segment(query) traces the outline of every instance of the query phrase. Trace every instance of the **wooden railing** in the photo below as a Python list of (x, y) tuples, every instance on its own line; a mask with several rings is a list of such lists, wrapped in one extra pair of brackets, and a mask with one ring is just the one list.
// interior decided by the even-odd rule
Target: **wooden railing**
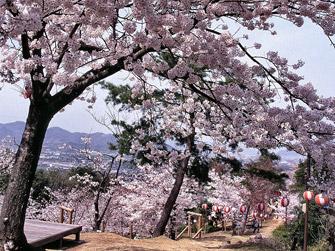
[(68, 224), (72, 224), (73, 222), (73, 217), (74, 209), (65, 207), (66, 206), (60, 206), (60, 223), (64, 223), (64, 216), (66, 211), (68, 214)]
[[(197, 213), (188, 211), (190, 212), (187, 212), (188, 216), (188, 225), (177, 235), (176, 240), (177, 240), (182, 237), (186, 230), (188, 231), (187, 235), (189, 236), (187, 237), (194, 239), (198, 237), (199, 238), (201, 238), (201, 233), (204, 229), (203, 221), (203, 217), (202, 214)], [(193, 216), (197, 217), (197, 232), (192, 237), (192, 225), (191, 216)]]

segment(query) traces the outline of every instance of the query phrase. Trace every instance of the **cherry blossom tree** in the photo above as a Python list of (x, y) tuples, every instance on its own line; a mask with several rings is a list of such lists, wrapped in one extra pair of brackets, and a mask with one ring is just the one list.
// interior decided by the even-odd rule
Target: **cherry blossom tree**
[[(162, 77), (177, 83), (176, 88), (194, 92), (217, 105), (212, 112), (212, 117), (218, 120), (217, 125), (224, 124), (225, 128), (237, 142), (241, 139), (233, 134), (248, 135), (247, 144), (253, 146), (262, 144), (267, 148), (277, 145), (279, 141), (305, 154), (310, 153), (316, 160), (322, 151), (320, 161), (331, 160), (333, 127), (328, 121), (333, 119), (334, 98), (319, 98), (311, 84), (302, 84), (302, 78), (294, 70), (300, 67), (302, 63), (290, 64), (276, 52), (270, 52), (262, 59), (254, 56), (243, 44), (243, 40), (228, 31), (226, 20), (234, 20), (237, 24), (250, 30), (257, 29), (275, 33), (270, 17), (278, 16), (298, 26), (304, 25), (304, 18), (308, 18), (323, 29), (327, 37), (334, 35), (334, 3), (330, 1), (313, 1), (309, 0), (287, 1), (270, 0), (266, 1), (220, 1), (216, 0), (150, 1), (139, 0), (101, 1), (45, 1), (1, 0), (0, 5), (0, 49), (1, 53), (0, 74), (2, 82), (21, 84), (23, 97), (31, 100), (25, 128), (13, 166), (10, 180), (2, 208), (0, 226), (2, 250), (27, 250), (27, 243), (23, 231), (26, 208), (45, 133), (51, 119), (67, 105), (71, 103), (93, 84), (122, 70), (130, 72), (142, 79)], [(289, 107), (285, 109), (271, 106), (268, 101), (277, 97), (276, 88), (281, 89)], [(167, 52), (173, 55), (173, 59), (167, 63), (154, 59), (160, 52)], [(208, 71), (207, 77), (202, 75), (202, 71)], [(87, 101), (94, 102), (94, 96)], [(247, 121), (249, 126), (242, 128)], [(317, 150), (313, 145), (319, 145)]]
[[(117, 185), (114, 180), (110, 180), (110, 185), (105, 187), (104, 193), (101, 192), (98, 202), (103, 211), (105, 211), (103, 219), (106, 223), (105, 231), (110, 231), (124, 235), (128, 235), (130, 226), (132, 225), (135, 233), (141, 236), (152, 236), (156, 225), (174, 181), (173, 170), (168, 166), (152, 169), (152, 167), (147, 165), (129, 168), (125, 171), (119, 173)], [(84, 231), (100, 231), (101, 229), (96, 227), (97, 201), (97, 196), (99, 189), (100, 182), (96, 180), (95, 173), (91, 172), (87, 172), (83, 174), (77, 174), (69, 178), (76, 183), (70, 190), (66, 189), (50, 191), (52, 200), (43, 207), (31, 199), (27, 211), (27, 217), (37, 219), (52, 221), (58, 221), (59, 213), (59, 205), (64, 205), (74, 209), (75, 213), (73, 219), (74, 223), (83, 225)], [(196, 207), (200, 200), (198, 191), (200, 188), (194, 179), (186, 178), (184, 182), (174, 208), (175, 218), (175, 225), (179, 225), (183, 224), (186, 217), (185, 209)], [(100, 165), (99, 171), (109, 170), (109, 168), (95, 161), (96, 164)], [(116, 170), (113, 169), (111, 176), (115, 175)], [(106, 163), (110, 166), (110, 160)], [(112, 199), (113, 203), (109, 203)]]
[[(76, 185), (71, 192), (74, 193), (77, 191), (85, 198), (91, 199), (94, 210), (94, 220), (92, 225), (94, 230), (96, 231), (101, 229), (101, 225), (111, 202), (113, 195), (119, 186), (118, 181), (119, 176), (123, 162), (123, 157), (117, 152), (109, 154), (105, 154), (91, 149), (91, 137), (84, 137), (82, 140), (84, 144), (83, 149), (74, 149), (71, 145), (71, 149), (77, 151), (77, 155), (85, 162), (79, 166), (79, 168), (83, 165), (89, 169), (83, 175), (78, 173), (70, 177), (70, 180), (74, 181)], [(62, 147), (67, 147), (66, 145)]]
[[(153, 236), (156, 226), (172, 188), (175, 180), (171, 167), (163, 166), (159, 169), (152, 170), (152, 167), (145, 165), (140, 167), (140, 171), (135, 174), (131, 182), (123, 183), (124, 187), (129, 191), (124, 194), (116, 194), (116, 198), (119, 198), (121, 206), (117, 210), (113, 209), (112, 214), (119, 216), (114, 220), (122, 220), (128, 223), (127, 225), (133, 224), (134, 230), (136, 233), (142, 236)], [(185, 178), (178, 197), (173, 209), (175, 217), (174, 225), (179, 225), (183, 224), (186, 218), (186, 209), (194, 208), (200, 200), (197, 191), (200, 189), (197, 183), (193, 179)], [(111, 229), (115, 228), (115, 222), (111, 221), (109, 223)]]
[(210, 180), (211, 180), (205, 188), (206, 192), (205, 193), (206, 199), (210, 202), (216, 205), (225, 206), (231, 207), (231, 212), (235, 212), (239, 210), (239, 208), (242, 204), (246, 202), (246, 198), (243, 197), (246, 192), (246, 188), (241, 185), (245, 179), (244, 177), (234, 176), (228, 173), (222, 173), (220, 174), (215, 171), (211, 170), (209, 173)]

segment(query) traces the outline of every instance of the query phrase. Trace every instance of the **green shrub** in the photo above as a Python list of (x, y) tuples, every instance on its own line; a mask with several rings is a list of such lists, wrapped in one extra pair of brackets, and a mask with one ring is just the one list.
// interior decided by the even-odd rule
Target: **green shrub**
[(317, 243), (316, 243), (312, 246), (309, 248), (309, 251), (324, 251), (329, 250), (329, 246), (327, 241), (323, 239), (321, 240)]
[[(321, 211), (320, 207), (315, 204), (315, 202), (311, 202), (309, 205), (308, 216), (308, 245), (312, 245), (319, 242), (320, 240), (324, 238), (325, 234), (325, 229), (324, 227), (327, 220), (327, 216)], [(299, 216), (289, 225), (290, 235), (290, 239), (293, 241), (295, 238), (297, 240), (296, 244), (300, 247), (304, 246), (303, 245), (304, 237), (304, 214), (300, 208), (296, 208), (295, 215)]]
[(272, 234), (274, 240), (276, 244), (281, 249), (285, 250), (289, 250), (290, 249), (291, 241), (292, 241), (291, 238), (289, 228), (284, 225), (281, 225), (275, 229)]
[(177, 231), (178, 235), (181, 231), (183, 231), (186, 226), (185, 224), (182, 224), (178, 226)]
[(204, 228), (206, 233), (209, 233), (221, 230), (221, 228), (219, 227), (214, 226), (213, 224), (206, 224)]

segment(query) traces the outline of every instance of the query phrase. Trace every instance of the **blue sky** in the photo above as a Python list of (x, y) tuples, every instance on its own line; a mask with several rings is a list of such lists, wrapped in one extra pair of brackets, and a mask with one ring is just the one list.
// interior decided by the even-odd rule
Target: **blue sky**
[[(262, 49), (257, 51), (260, 54), (264, 53), (269, 50), (275, 51), (279, 51), (280, 55), (287, 57), (292, 64), (301, 59), (305, 62), (305, 66), (300, 71), (305, 77), (305, 82), (312, 82), (315, 87), (322, 96), (335, 96), (334, 74), (335, 72), (335, 50), (330, 44), (328, 38), (324, 36), (320, 28), (308, 22), (301, 28), (296, 27), (286, 22), (275, 20), (278, 35), (272, 36), (263, 32), (253, 32), (249, 33), (250, 40), (248, 43), (258, 42), (262, 44)], [(102, 132), (109, 132), (106, 128), (98, 124), (91, 116), (87, 110), (87, 103), (80, 101), (75, 101), (72, 105), (67, 107), (65, 111), (56, 115), (52, 121), (50, 126), (58, 126), (70, 131), (91, 132), (101, 131)], [(21, 97), (17, 88), (5, 85), (0, 92), (0, 123), (4, 123), (16, 121), (24, 121), (26, 117), (29, 102)], [(97, 90), (98, 100), (92, 111), (98, 117), (104, 116), (106, 108), (103, 100), (106, 96), (106, 92), (101, 90)], [(124, 74), (120, 74), (110, 78), (111, 81), (122, 82), (125, 78)]]

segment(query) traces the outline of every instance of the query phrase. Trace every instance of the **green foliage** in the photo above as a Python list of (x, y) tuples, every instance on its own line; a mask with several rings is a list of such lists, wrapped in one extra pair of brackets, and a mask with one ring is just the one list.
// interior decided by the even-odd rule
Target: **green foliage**
[(106, 99), (105, 98), (106, 103), (112, 103), (115, 105), (119, 105), (119, 104), (123, 105), (128, 104), (133, 104), (137, 102), (131, 97), (131, 90), (129, 86), (127, 85), (119, 85), (117, 86), (108, 82), (103, 81), (99, 83), (101, 85), (103, 89), (107, 89), (109, 92), (109, 93)]
[(303, 193), (305, 190), (306, 178), (306, 174), (307, 161), (305, 160), (304, 162), (300, 162), (296, 171), (295, 170), (294, 178), (295, 182), (294, 183), (291, 187), (291, 190), (295, 192)]
[[(229, 165), (231, 168), (232, 169), (231, 172), (233, 175), (242, 175), (242, 169), (243, 165), (241, 161), (235, 158), (229, 158), (219, 155), (215, 160), (215, 162), (220, 163), (224, 163), (229, 164)], [(217, 172), (222, 174), (222, 171), (218, 170), (217, 171)], [(232, 147), (232, 148), (236, 146), (234, 145), (230, 146)]]
[[(88, 166), (78, 166), (80, 167), (75, 167), (71, 169), (68, 175), (70, 177), (77, 175), (82, 176), (89, 175), (92, 177), (92, 181), (101, 184), (99, 188), (101, 192), (106, 192), (110, 185), (110, 181), (111, 177), (109, 176), (105, 176), (103, 172), (95, 171), (92, 167)], [(82, 184), (74, 180), (72, 180), (70, 186), (70, 187), (81, 186)], [(97, 189), (93, 188), (95, 189), (88, 190), (87, 192), (93, 192)]]
[[(307, 174), (306, 176), (307, 170), (308, 161), (307, 159), (304, 161), (299, 163), (298, 167), (294, 175), (295, 181), (295, 183), (291, 186), (291, 190), (301, 193), (305, 190), (305, 186), (307, 182)], [(326, 182), (333, 178), (333, 176), (331, 173), (331, 171), (327, 165), (320, 167), (315, 168), (315, 162), (312, 158), (311, 161), (311, 171), (310, 175), (316, 180), (320, 183)]]
[(267, 149), (266, 149), (263, 148), (259, 150), (261, 154), (261, 158), (269, 158), (273, 161), (280, 160), (280, 156), (276, 155), (275, 153), (271, 152)]
[(116, 150), (121, 154), (129, 154), (131, 146), (131, 142), (135, 133), (136, 127), (129, 125), (122, 121), (118, 121), (114, 120), (112, 121), (112, 125), (116, 125), (121, 127), (124, 129), (118, 134), (113, 136), (117, 137), (115, 138), (117, 139), (116, 144), (110, 144), (110, 149), (112, 150)]
[(272, 234), (272, 236), (278, 246), (278, 249), (287, 250), (291, 249), (290, 248), (291, 242), (292, 242), (289, 230), (289, 228), (284, 225), (281, 225), (275, 229)]
[[(302, 248), (304, 239), (304, 213), (299, 209), (297, 207), (295, 213), (299, 216), (287, 226), (282, 225), (275, 229), (272, 234), (273, 238), (278, 245), (278, 249), (283, 250), (290, 250), (293, 242), (296, 241), (298, 247)], [(328, 250), (328, 244), (325, 240), (325, 225), (328, 220), (328, 216), (324, 214), (320, 208), (314, 203), (310, 203), (308, 212), (309, 216), (308, 221), (308, 245), (311, 246), (311, 250), (323, 250)]]
[(162, 51), (159, 55), (159, 57), (156, 57), (156, 60), (162, 62), (166, 62), (169, 66), (170, 67), (172, 68), (177, 64), (178, 60), (170, 51)]
[[(99, 82), (99, 83), (104, 90), (105, 88), (108, 92), (108, 94), (105, 100), (106, 104), (111, 103), (115, 106), (115, 105), (119, 105), (121, 106), (120, 110), (130, 110), (130, 108), (134, 108), (135, 105), (141, 105), (142, 103), (142, 99), (138, 98), (133, 98), (132, 95), (132, 91), (130, 86), (128, 85), (117, 85), (109, 82), (103, 81)], [(145, 93), (144, 96), (145, 94), (146, 99), (154, 98), (159, 101), (163, 99), (164, 91), (159, 91), (155, 90), (152, 94)]]
[[(327, 216), (322, 212), (319, 206), (314, 203), (316, 202), (310, 202), (308, 208), (308, 245), (314, 244), (322, 240), (325, 234), (325, 230), (324, 226), (325, 226), (327, 220)], [(295, 215), (298, 215), (297, 219), (292, 222), (289, 227), (290, 231), (290, 240), (297, 239), (297, 244), (301, 247), (303, 246), (304, 226), (304, 214), (300, 208), (295, 208)]]
[[(144, 131), (148, 131), (143, 138), (138, 139), (143, 146), (150, 141), (155, 143), (163, 149), (167, 148), (166, 142), (164, 141), (163, 132), (158, 130), (153, 134), (149, 132), (152, 128), (152, 124), (158, 121), (147, 121), (143, 119), (139, 119), (135, 124), (128, 124), (126, 121), (112, 120), (111, 124), (121, 129), (116, 133), (114, 135), (117, 140), (115, 144), (110, 144), (110, 150), (116, 150), (121, 154), (130, 154), (130, 148), (132, 142), (136, 136), (136, 132), (139, 128)], [(107, 103), (111, 103), (114, 105), (121, 105), (121, 110), (125, 108), (130, 108), (137, 104), (141, 104), (142, 100), (138, 99), (134, 100), (131, 96), (131, 89), (128, 85), (124, 86), (106, 82), (101, 82), (102, 87), (108, 90), (109, 94), (106, 100)], [(208, 172), (210, 167), (201, 155), (200, 157), (198, 152), (195, 148), (192, 153), (195, 157), (194, 161), (190, 164), (191, 168), (188, 171), (188, 175), (196, 178), (200, 182), (205, 182), (209, 181)], [(164, 91), (156, 91), (151, 94), (144, 94), (146, 99), (153, 98), (159, 102), (161, 101), (160, 105), (166, 105), (167, 101), (163, 99)], [(153, 162), (146, 158), (147, 151), (139, 151), (135, 157), (139, 160), (140, 164), (151, 163)], [(158, 60), (162, 60), (167, 62), (173, 64), (174, 57), (168, 52), (163, 52), (161, 56), (155, 59)], [(175, 134), (174, 138), (177, 144), (185, 144), (185, 137), (181, 135)], [(176, 99), (180, 98), (177, 94)]]
[(329, 249), (329, 245), (328, 243), (325, 239), (321, 239), (321, 240), (311, 246), (310, 246), (308, 250), (311, 251), (322, 251), (331, 250)]
[(71, 168), (68, 174), (69, 178), (70, 177), (75, 175), (84, 176), (87, 174), (91, 175), (93, 177), (93, 181), (97, 181), (99, 180), (98, 175), (93, 169), (92, 167), (88, 166), (77, 166), (79, 167), (75, 167)]
[[(330, 211), (320, 208), (313, 200), (309, 203), (308, 218), (308, 245), (313, 245), (310, 250), (328, 250), (328, 248), (324, 248), (329, 245), (325, 243), (326, 239), (331, 242), (333, 238), (334, 228), (334, 217), (328, 213)], [(294, 175), (295, 183), (291, 187), (292, 191), (300, 193), (301, 197), (303, 193), (306, 189), (307, 179), (307, 172), (308, 158), (304, 161), (299, 163), (298, 167)], [(298, 246), (302, 247), (303, 243), (304, 219), (304, 214), (300, 208), (295, 208), (295, 213), (298, 217), (290, 225), (290, 239), (297, 239)], [(332, 177), (333, 176), (326, 174), (330, 171), (327, 166), (320, 168), (312, 168), (316, 165), (314, 159), (310, 159), (311, 171), (310, 175), (320, 183)], [(309, 189), (317, 191), (316, 189), (310, 188)]]
[(188, 171), (188, 175), (191, 176), (195, 177), (199, 182), (206, 182), (210, 181), (210, 179), (208, 175), (209, 173), (209, 163), (205, 160), (202, 158), (198, 156), (196, 156), (192, 162), (190, 169)]
[(208, 233), (219, 231), (221, 230), (221, 228), (214, 226), (212, 221), (210, 221), (208, 225), (207, 223), (205, 226), (205, 232)]
[(273, 183), (279, 184), (283, 186), (285, 183), (285, 179), (289, 178), (288, 177), (288, 175), (284, 173), (281, 173), (279, 174), (273, 171), (261, 169), (259, 169), (255, 167), (252, 167), (248, 169), (247, 168), (246, 172), (253, 175), (266, 179), (272, 182)]
[[(93, 177), (93, 181), (101, 181), (101, 175), (93, 170), (91, 167), (86, 166), (82, 167), (75, 167), (69, 170), (61, 170), (53, 169), (49, 170), (39, 169), (36, 172), (32, 187), (31, 198), (35, 201), (43, 205), (44, 204), (49, 202), (52, 198), (50, 191), (55, 191), (61, 189), (66, 191), (71, 189), (79, 185), (76, 180), (70, 180), (70, 176), (71, 177), (75, 175), (83, 176), (87, 174), (91, 175)], [(108, 180), (104, 181), (108, 183)]]
[(245, 175), (253, 177), (257, 177), (270, 182), (279, 187), (277, 188), (279, 189), (285, 189), (285, 182), (288, 177), (289, 179), (289, 177), (286, 173), (282, 173), (278, 172), (276, 168), (276, 164), (275, 160), (280, 159), (275, 154), (271, 153), (266, 149), (260, 149), (261, 155), (258, 160), (257, 160), (246, 165), (247, 168), (244, 169), (243, 172)]
[(35, 177), (32, 188), (31, 197), (34, 200), (40, 203), (49, 202), (51, 198), (51, 197), (50, 193), (48, 189), (50, 180), (48, 176), (44, 170), (39, 169), (39, 170), (36, 171)]
[[(77, 186), (83, 185), (74, 180), (70, 180), (70, 177), (77, 175), (82, 176), (88, 174), (92, 176), (94, 181), (99, 182), (103, 181), (101, 188), (108, 189), (109, 179), (108, 177), (103, 180), (102, 174), (93, 170), (90, 166), (81, 166), (79, 167), (74, 167), (69, 170), (60, 170), (54, 169), (48, 170), (38, 169), (36, 172), (32, 187), (31, 198), (35, 201), (41, 204), (42, 206), (52, 200), (52, 195), (49, 191), (55, 191), (60, 189), (64, 191), (69, 191)], [(86, 191), (89, 192), (94, 192), (92, 191)]]
[(50, 190), (53, 191), (60, 189), (71, 189), (73, 186), (73, 182), (70, 181), (69, 178), (71, 176), (71, 172), (62, 170), (62, 171), (56, 169), (48, 170), (38, 169), (36, 172), (32, 187), (31, 198), (36, 201), (42, 204), (48, 202), (52, 199), (50, 192)]
[(185, 229), (186, 225), (187, 224), (182, 224), (177, 227), (177, 232), (178, 234)]

